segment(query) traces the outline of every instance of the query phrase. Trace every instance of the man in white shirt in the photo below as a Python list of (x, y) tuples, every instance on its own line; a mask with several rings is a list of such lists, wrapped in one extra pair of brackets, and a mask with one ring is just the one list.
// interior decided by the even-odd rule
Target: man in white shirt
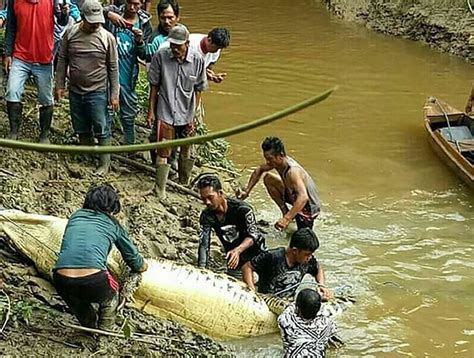
[(208, 81), (212, 81), (216, 83), (222, 82), (226, 75), (226, 73), (220, 73), (216, 74), (212, 69), (213, 65), (217, 62), (220, 56), (221, 50), (229, 46), (230, 42), (230, 32), (225, 28), (213, 28), (207, 35), (201, 34), (191, 34), (189, 39), (190, 41), (190, 47), (194, 49), (202, 55), (204, 59)]

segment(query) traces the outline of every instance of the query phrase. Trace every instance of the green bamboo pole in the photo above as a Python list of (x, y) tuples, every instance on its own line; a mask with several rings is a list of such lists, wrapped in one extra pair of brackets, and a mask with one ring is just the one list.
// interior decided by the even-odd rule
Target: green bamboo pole
[(185, 145), (198, 144), (213, 140), (218, 138), (232, 136), (272, 122), (297, 112), (322, 101), (329, 97), (336, 87), (333, 88), (313, 97), (307, 99), (295, 105), (248, 123), (200, 136), (196, 136), (187, 138), (160, 142), (133, 145), (111, 146), (89, 146), (67, 145), (42, 144), (2, 139), (0, 139), (0, 147), (4, 147), (30, 151), (60, 153), (67, 154), (92, 154), (119, 153), (147, 151), (153, 149), (160, 149)]

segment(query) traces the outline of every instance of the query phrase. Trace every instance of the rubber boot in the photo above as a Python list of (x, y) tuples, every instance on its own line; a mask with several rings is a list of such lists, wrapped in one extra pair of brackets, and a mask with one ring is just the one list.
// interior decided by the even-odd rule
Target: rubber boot
[(80, 145), (89, 146), (91, 146), (95, 144), (94, 141), (94, 136), (93, 138), (92, 134), (79, 134), (79, 141)]
[(178, 167), (179, 183), (185, 185), (185, 186), (189, 184), (189, 179), (190, 179), (195, 160), (190, 158), (180, 158), (178, 163)]
[(10, 131), (8, 135), (7, 134), (7, 139), (13, 140), (17, 140), (18, 138), (18, 133), (20, 126), (22, 114), (22, 104), (19, 102), (8, 102), (7, 100), (7, 110), (10, 126)]
[[(100, 154), (99, 157), (100, 163), (99, 167), (94, 174), (98, 175), (102, 175), (102, 176), (107, 174), (110, 168), (111, 159), (111, 155), (109, 154)], [(99, 140), (98, 138), (99, 146), (106, 146), (110, 145), (110, 138), (100, 138)]]
[(118, 295), (116, 293), (112, 299), (102, 302), (99, 306), (99, 310), (98, 329), (106, 331), (114, 331), (115, 325), (115, 320), (117, 312), (118, 303), (119, 303)]
[(158, 199), (164, 199), (166, 196), (166, 184), (170, 170), (170, 165), (168, 164), (159, 164), (157, 167), (156, 175), (155, 180), (155, 185), (154, 190), (155, 194)]
[(155, 149), (151, 149), (150, 152), (150, 157), (152, 164), (152, 165), (156, 165), (157, 159), (157, 150)]
[(175, 171), (178, 171), (178, 158), (179, 154), (178, 152), (178, 148), (174, 147), (176, 148), (172, 148), (172, 151), (170, 156), (168, 159), (168, 164), (170, 164), (172, 169)]
[(40, 107), (39, 122), (40, 120), (40, 131), (39, 142), (42, 144), (47, 144), (51, 143), (48, 137), (50, 130), (52, 122), (53, 116), (53, 107), (52, 105), (50, 106), (44, 106)]

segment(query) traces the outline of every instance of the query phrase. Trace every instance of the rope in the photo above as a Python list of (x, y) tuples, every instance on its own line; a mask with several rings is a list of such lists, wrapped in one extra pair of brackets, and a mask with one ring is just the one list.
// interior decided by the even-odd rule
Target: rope
[(474, 9), (471, 4), (470, 1), (471, 0), (467, 0), (467, 4), (471, 13), (474, 14)]
[(43, 144), (18, 141), (4, 139), (0, 139), (0, 147), (4, 147), (25, 150), (41, 152), (48, 152), (70, 154), (94, 154), (117, 153), (127, 153), (145, 151), (153, 149), (161, 149), (193, 144), (199, 144), (219, 138), (231, 136), (265, 125), (316, 104), (324, 100), (331, 95), (332, 92), (338, 88), (333, 88), (313, 97), (307, 99), (295, 105), (248, 123), (204, 135), (155, 143), (117, 146), (89, 146), (61, 145)]

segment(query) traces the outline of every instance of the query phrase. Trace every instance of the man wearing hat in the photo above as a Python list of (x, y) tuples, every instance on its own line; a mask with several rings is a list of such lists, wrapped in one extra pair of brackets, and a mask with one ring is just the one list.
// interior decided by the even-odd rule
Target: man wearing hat
[[(69, 68), (69, 98), (71, 118), (74, 131), (78, 134), (81, 145), (94, 145), (96, 137), (99, 145), (106, 146), (110, 144), (110, 124), (108, 118), (108, 104), (116, 111), (119, 105), (119, 82), (117, 45), (114, 36), (102, 27), (105, 22), (101, 4), (95, 0), (86, 0), (81, 7), (82, 22), (76, 24), (67, 30), (62, 40), (56, 75), (56, 98), (60, 101), (64, 96), (66, 74)], [(104, 175), (108, 172), (110, 165), (110, 154), (101, 154), (99, 167), (95, 174)]]
[[(194, 125), (193, 121), (195, 110), (200, 101), (201, 92), (207, 88), (206, 71), (203, 58), (194, 50), (189, 47), (189, 32), (185, 26), (178, 24), (170, 30), (168, 37), (170, 48), (160, 48), (153, 56), (148, 75), (150, 86), (149, 108), (147, 120), (149, 125), (153, 125), (153, 131), (157, 133), (156, 139), (160, 141), (187, 137), (193, 135)], [(171, 147), (158, 151), (155, 193), (160, 198), (165, 197), (165, 187), (170, 168), (166, 162), (171, 153)], [(191, 146), (181, 146), (178, 170), (180, 184), (188, 184), (194, 162), (190, 157)]]
[[(314, 277), (310, 274), (306, 274), (296, 291), (295, 296), (295, 303), (290, 304), (278, 318), (278, 324), (280, 329), (285, 352), (285, 357), (325, 357), (325, 353), (328, 343), (337, 333), (337, 328), (335, 323), (331, 317), (318, 315), (321, 305), (321, 297), (317, 289), (317, 283)], [(336, 337), (335, 339), (340, 342), (340, 338)]]

